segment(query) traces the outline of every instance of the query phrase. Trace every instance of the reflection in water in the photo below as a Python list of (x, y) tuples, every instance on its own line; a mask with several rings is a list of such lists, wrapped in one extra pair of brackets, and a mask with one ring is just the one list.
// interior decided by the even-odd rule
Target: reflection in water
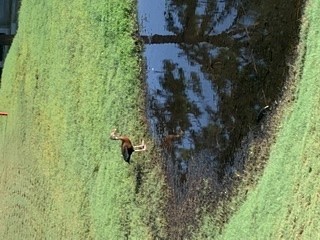
[(156, 136), (170, 133), (175, 131), (179, 127), (185, 131), (181, 147), (188, 149), (194, 148), (195, 144), (191, 134), (201, 131), (202, 127), (207, 127), (212, 121), (212, 115), (218, 111), (218, 103), (217, 94), (213, 82), (202, 72), (199, 65), (189, 61), (186, 55), (175, 45), (169, 44), (153, 46), (147, 45), (145, 50), (148, 66), (153, 66), (148, 71), (148, 89), (150, 98), (149, 107), (149, 113), (151, 124), (157, 128)]
[[(174, 225), (189, 222), (194, 218), (194, 210), (205, 202), (214, 203), (224, 191), (222, 181), (226, 172), (241, 171), (242, 163), (233, 162), (232, 157), (235, 149), (239, 147), (242, 139), (254, 125), (259, 110), (276, 99), (280, 92), (287, 69), (284, 57), (288, 52), (289, 46), (285, 34), (294, 36), (297, 32), (296, 21), (298, 16), (290, 13), (286, 4), (268, 3), (271, 5), (262, 5), (254, 1), (248, 6), (237, 0), (198, 1), (194, 0), (180, 1), (139, 0), (140, 35), (145, 42), (145, 59), (147, 67), (148, 105), (148, 117), (154, 139), (163, 145), (164, 169), (167, 175), (168, 185), (172, 192), (169, 207), (169, 224)], [(167, 135), (177, 134), (182, 129), (183, 134), (167, 143)], [(173, 236), (185, 236), (184, 231)], [(283, 23), (283, 29), (279, 24)]]

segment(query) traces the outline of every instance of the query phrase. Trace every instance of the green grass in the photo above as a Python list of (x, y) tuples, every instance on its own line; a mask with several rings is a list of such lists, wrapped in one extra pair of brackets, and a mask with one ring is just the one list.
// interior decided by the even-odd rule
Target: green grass
[(320, 169), (320, 82), (318, 77), (320, 73), (320, 62), (319, 58), (320, 52), (319, 40), (320, 36), (320, 1), (307, 1), (300, 36), (299, 53), (296, 62), (296, 81), (297, 86), (296, 99), (291, 108), (287, 110), (275, 143), (271, 149), (270, 157), (262, 176), (256, 187), (250, 191), (246, 200), (232, 217), (221, 234), (217, 234), (216, 229), (213, 225), (214, 217), (206, 217), (199, 235), (210, 239), (214, 236), (219, 239), (320, 239), (320, 183), (319, 179)]
[[(146, 131), (146, 126), (141, 117), (143, 109), (143, 92), (140, 77), (140, 55), (132, 35), (136, 30), (135, 2), (127, 0), (90, 1), (82, 0), (58, 1), (23, 0), (19, 18), (19, 28), (5, 63), (0, 92), (0, 111), (9, 111), (9, 117), (0, 117), (0, 239), (123, 239), (128, 236), (132, 239), (150, 239), (164, 236), (165, 221), (162, 212), (163, 191), (164, 181), (159, 173), (160, 169), (150, 156), (153, 151), (143, 154), (137, 153), (133, 155), (134, 164), (128, 165), (121, 159), (119, 143), (109, 139), (110, 130), (116, 126), (120, 132), (133, 136), (133, 142), (140, 142)], [(140, 171), (142, 176), (142, 185), (138, 185), (136, 179)]]
[[(144, 136), (147, 128), (143, 119), (143, 87), (140, 80), (141, 64), (140, 55), (132, 35), (136, 30), (135, 3), (129, 0), (87, 1), (83, 0), (57, 1), (24, 0), (21, 7), (19, 29), (6, 60), (0, 88), (0, 111), (9, 111), (9, 116), (0, 118), (0, 239), (126, 239), (153, 239), (166, 238), (165, 229), (166, 225), (163, 211), (165, 207), (164, 182), (160, 168), (152, 157), (153, 150), (152, 141), (147, 141), (150, 151), (133, 155), (134, 164), (128, 166), (121, 158), (118, 143), (109, 139), (110, 130), (116, 126), (121, 132), (133, 136), (133, 142), (139, 142)], [(316, 78), (319, 74), (320, 1), (308, 1), (302, 25), (300, 51), (296, 64), (297, 89), (296, 100), (284, 119), (276, 142), (272, 148), (270, 159), (256, 188), (250, 191), (247, 199), (232, 217), (221, 234), (216, 233), (220, 229), (212, 223), (212, 218), (206, 218), (198, 236), (211, 239), (215, 236), (219, 239), (318, 239), (320, 231), (320, 181), (320, 154), (320, 81)], [(141, 186), (136, 180), (141, 177)]]

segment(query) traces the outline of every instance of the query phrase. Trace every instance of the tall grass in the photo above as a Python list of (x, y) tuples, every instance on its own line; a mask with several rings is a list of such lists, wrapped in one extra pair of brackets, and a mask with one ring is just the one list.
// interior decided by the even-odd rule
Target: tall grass
[(133, 156), (134, 164), (128, 166), (121, 158), (118, 143), (110, 140), (109, 135), (112, 128), (116, 127), (122, 132), (133, 136), (133, 142), (139, 142), (144, 136), (146, 128), (141, 118), (143, 107), (143, 93), (140, 78), (140, 61), (138, 49), (132, 36), (136, 29), (135, 3), (128, 0), (88, 1), (84, 0), (56, 1), (23, 0), (19, 17), (19, 28), (5, 63), (0, 92), (0, 110), (10, 112), (7, 118), (0, 118), (0, 169), (1, 173), (0, 196), (0, 239), (123, 239), (127, 237), (134, 239), (150, 239), (164, 236), (164, 219), (161, 213), (161, 204), (165, 197), (162, 190), (165, 181), (159, 176), (160, 169), (151, 159), (151, 149), (146, 155), (137, 153)]
[(211, 236), (216, 235), (216, 239), (320, 239), (320, 184), (319, 180), (320, 168), (320, 82), (318, 78), (320, 62), (319, 58), (320, 52), (319, 38), (320, 34), (320, 28), (319, 24), (320, 18), (320, 1), (307, 1), (301, 29), (299, 51), (295, 66), (296, 70), (295, 79), (297, 86), (296, 99), (291, 109), (287, 110), (275, 143), (272, 147), (269, 160), (257, 187), (249, 192), (247, 199), (230, 220), (222, 234), (217, 234), (212, 225), (212, 219), (206, 217), (202, 229), (201, 236)]

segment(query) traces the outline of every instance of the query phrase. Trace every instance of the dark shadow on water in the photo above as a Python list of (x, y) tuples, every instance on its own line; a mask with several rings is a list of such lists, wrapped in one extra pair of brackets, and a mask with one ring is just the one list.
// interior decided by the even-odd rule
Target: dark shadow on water
[[(241, 146), (241, 142), (251, 129), (257, 127), (257, 118), (261, 110), (267, 105), (273, 105), (281, 92), (288, 70), (286, 57), (291, 53), (298, 35), (300, 8), (295, 1), (280, 1), (270, 0), (267, 4), (260, 1), (202, 1), (178, 1), (138, 0), (141, 39), (145, 42), (145, 51), (147, 95), (147, 113), (152, 135), (162, 148), (164, 160), (163, 165), (171, 195), (168, 205), (168, 232), (172, 239), (181, 239), (188, 236), (187, 226), (196, 224), (197, 215), (204, 206), (213, 206), (225, 192), (224, 179), (242, 170), (243, 163), (234, 161), (233, 154)], [(173, 138), (167, 136), (180, 135)]]

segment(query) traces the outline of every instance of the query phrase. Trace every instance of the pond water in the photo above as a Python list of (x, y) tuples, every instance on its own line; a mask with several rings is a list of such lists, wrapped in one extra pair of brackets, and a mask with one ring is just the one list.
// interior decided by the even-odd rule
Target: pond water
[[(151, 134), (163, 149), (163, 166), (171, 196), (168, 206), (168, 219), (170, 226), (186, 226), (193, 223), (195, 210), (200, 205), (214, 205), (223, 191), (222, 179), (226, 176), (242, 170), (243, 163), (236, 162), (233, 158), (236, 149), (240, 148), (242, 140), (250, 130), (258, 126), (257, 118), (260, 110), (267, 105), (272, 105), (281, 92), (288, 69), (286, 57), (294, 45), (298, 31), (299, 5), (270, 0), (267, 4), (256, 1), (219, 0), (213, 1), (200, 0), (179, 1), (138, 0), (138, 8), (141, 38), (144, 42), (144, 53), (146, 68), (147, 100), (147, 112)], [(178, 231), (174, 228), (172, 237), (181, 238), (187, 234), (184, 230)]]

